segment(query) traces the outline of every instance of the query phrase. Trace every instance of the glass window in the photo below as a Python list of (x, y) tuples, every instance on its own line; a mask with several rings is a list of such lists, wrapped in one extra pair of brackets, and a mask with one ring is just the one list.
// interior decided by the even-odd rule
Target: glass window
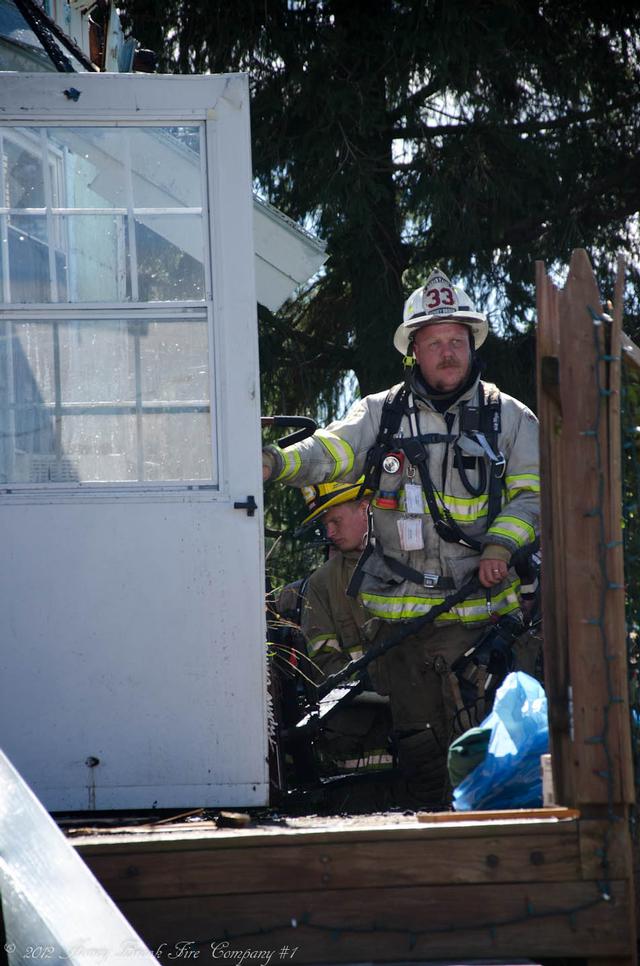
[(201, 301), (205, 299), (204, 255), (205, 241), (203, 185), (201, 165), (201, 126), (176, 127), (114, 127), (0, 128), (0, 238), (5, 245), (2, 300), (6, 303), (45, 302)]
[(0, 483), (130, 482), (215, 481), (213, 474), (208, 332), (206, 319), (163, 319), (5, 321), (0, 338)]

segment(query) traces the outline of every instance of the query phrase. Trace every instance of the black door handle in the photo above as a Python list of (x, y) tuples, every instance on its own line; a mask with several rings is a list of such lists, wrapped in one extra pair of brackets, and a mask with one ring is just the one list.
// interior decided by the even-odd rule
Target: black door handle
[(252, 517), (254, 514), (257, 507), (254, 496), (249, 494), (245, 502), (233, 502), (234, 509), (242, 509), (246, 510), (248, 516)]
[(281, 415), (266, 417), (261, 417), (261, 426), (288, 426), (293, 427), (298, 426), (302, 428), (295, 432), (278, 439), (278, 447), (285, 448), (312, 435), (317, 429), (317, 425), (316, 421), (308, 417)]

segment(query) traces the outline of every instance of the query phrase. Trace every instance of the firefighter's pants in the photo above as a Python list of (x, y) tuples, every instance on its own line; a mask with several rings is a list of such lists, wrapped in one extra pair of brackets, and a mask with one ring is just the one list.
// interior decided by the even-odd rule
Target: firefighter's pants
[[(455, 683), (451, 678), (450, 665), (478, 639), (484, 627), (468, 628), (456, 622), (442, 625), (428, 625), (393, 648), (382, 658), (375, 662), (377, 679), (389, 696), (393, 726), (394, 742), (400, 769), (406, 780), (409, 797), (416, 807), (440, 807), (449, 803), (450, 793), (446, 763), (449, 744), (465, 728), (457, 727)], [(383, 623), (371, 644), (382, 642), (397, 626)]]

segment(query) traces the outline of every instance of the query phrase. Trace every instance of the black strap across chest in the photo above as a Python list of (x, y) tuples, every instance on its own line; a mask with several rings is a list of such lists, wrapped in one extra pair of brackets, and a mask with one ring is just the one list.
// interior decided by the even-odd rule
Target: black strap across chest
[[(403, 417), (409, 414), (409, 389), (406, 383), (389, 391), (383, 406), (379, 431), (374, 445), (368, 452), (361, 492), (378, 489), (384, 455), (391, 450), (401, 450), (418, 471), (429, 510), (437, 533), (445, 542), (457, 542), (479, 551), (483, 548), (480, 542), (468, 536), (453, 519), (441, 496), (437, 496), (430, 474), (427, 446), (443, 442), (446, 446), (443, 472), (445, 476), (448, 446), (453, 443), (455, 456), (454, 464), (467, 491), (474, 497), (488, 491), (488, 526), (493, 520), (501, 508), (504, 468), (505, 464), (498, 448), (498, 439), (501, 427), (500, 395), (495, 387), (489, 386), (481, 381), (479, 385), (479, 405), (460, 404), (459, 435), (451, 434), (452, 420), (447, 425), (448, 432), (421, 434), (411, 437), (397, 436)], [(464, 454), (457, 442), (462, 434), (482, 445), (490, 465), (488, 474), (485, 459), (477, 459), (479, 479), (477, 486), (471, 484), (466, 472)]]

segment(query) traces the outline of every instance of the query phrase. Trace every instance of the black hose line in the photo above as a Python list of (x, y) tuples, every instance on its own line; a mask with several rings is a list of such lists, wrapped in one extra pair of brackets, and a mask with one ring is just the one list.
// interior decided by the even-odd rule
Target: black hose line
[[(317, 689), (317, 696), (319, 701), (343, 682), (364, 671), (369, 664), (406, 639), (436, 620), (438, 616), (449, 611), (455, 606), (481, 587), (478, 576), (474, 576), (455, 593), (447, 597), (443, 603), (432, 607), (425, 615), (407, 621), (386, 639), (365, 652), (361, 658), (347, 665), (339, 671), (329, 676)], [(513, 567), (519, 561), (537, 550), (539, 546), (539, 538), (512, 554), (509, 567)]]

